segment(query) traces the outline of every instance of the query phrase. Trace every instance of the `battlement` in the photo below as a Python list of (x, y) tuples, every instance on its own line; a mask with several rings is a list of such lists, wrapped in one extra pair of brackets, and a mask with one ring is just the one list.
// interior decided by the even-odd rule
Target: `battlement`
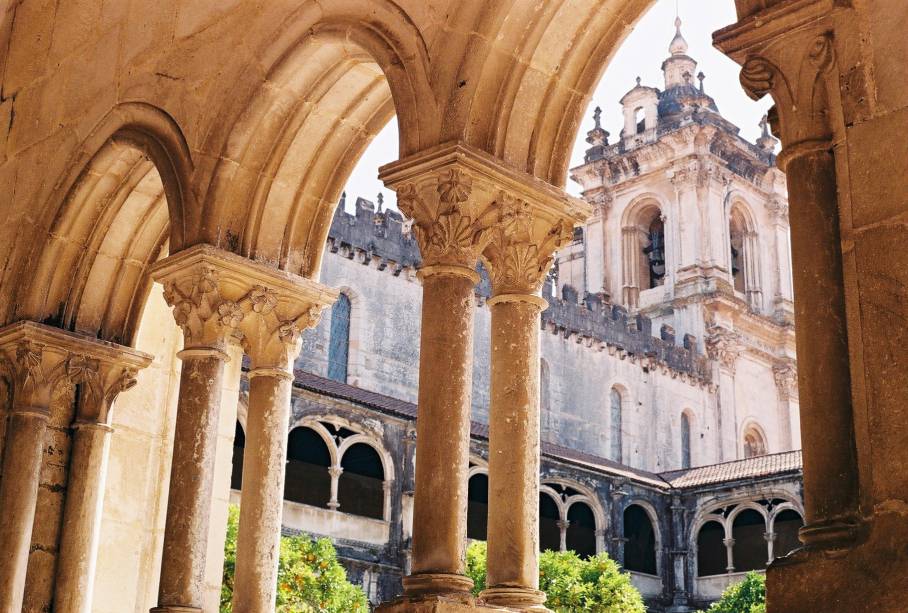
[[(549, 305), (542, 315), (542, 327), (546, 330), (613, 354), (639, 364), (643, 368), (659, 368), (676, 376), (689, 377), (694, 384), (708, 384), (711, 379), (711, 369), (708, 359), (697, 353), (695, 337), (685, 336), (681, 345), (676, 344), (673, 331), (664, 325), (659, 337), (653, 336), (651, 320), (643, 315), (628, 317), (627, 311), (621, 306), (608, 304), (599, 296), (587, 294), (581, 301), (569, 291), (563, 298), (552, 297), (551, 283), (547, 282), (543, 292)], [(405, 269), (418, 269), (421, 262), (418, 246), (401, 214), (392, 210), (383, 210), (364, 198), (356, 198), (354, 214), (345, 213), (343, 200), (339, 203), (329, 231), (328, 248), (331, 253), (337, 253), (398, 275)], [(491, 288), (487, 273), (480, 264), (478, 268), (481, 280), (476, 289), (476, 294), (481, 300), (489, 297)]]

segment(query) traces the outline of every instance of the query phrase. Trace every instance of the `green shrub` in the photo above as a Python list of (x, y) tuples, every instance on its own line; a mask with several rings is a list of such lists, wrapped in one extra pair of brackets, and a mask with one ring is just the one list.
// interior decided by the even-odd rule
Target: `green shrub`
[[(604, 553), (584, 560), (571, 551), (565, 552), (544, 551), (540, 557), (540, 589), (547, 594), (546, 606), (557, 613), (644, 613), (645, 609), (641, 595), (631, 583), (629, 574), (621, 572), (619, 566)], [(467, 550), (467, 574), (475, 581), (474, 593), (478, 594), (485, 587), (487, 548), (485, 542), (473, 542)]]
[(766, 592), (764, 575), (754, 572), (750, 572), (743, 581), (728, 587), (723, 593), (721, 598), (708, 609), (706, 613), (766, 613), (765, 602)]
[[(305, 535), (281, 537), (276, 606), (276, 613), (367, 613), (369, 609), (368, 601), (362, 589), (350, 583), (347, 579), (345, 570), (337, 560), (335, 548), (328, 538), (315, 540)], [(221, 613), (232, 613), (231, 601), (233, 593), (239, 511), (235, 506), (231, 506), (229, 513), (220, 609)]]

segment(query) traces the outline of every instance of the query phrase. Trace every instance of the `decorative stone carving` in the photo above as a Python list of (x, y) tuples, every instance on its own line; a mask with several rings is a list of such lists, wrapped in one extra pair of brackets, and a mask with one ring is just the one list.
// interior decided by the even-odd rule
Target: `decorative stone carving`
[(784, 224), (788, 224), (789, 205), (784, 199), (777, 197), (773, 197), (767, 201), (766, 207), (770, 217), (773, 220)]
[(718, 362), (720, 366), (734, 376), (736, 366), (736, 362), (740, 352), (741, 341), (738, 334), (725, 328), (718, 326), (711, 326), (707, 332), (707, 336), (705, 340), (708, 357), (712, 360)]
[(239, 341), (251, 359), (253, 368), (271, 368), (288, 369), (299, 350), (300, 333), (316, 324), (323, 309), (334, 302), (339, 292), (308, 279), (205, 245), (199, 245), (173, 255), (156, 264), (151, 273), (165, 286), (165, 298), (173, 308), (175, 319), (184, 331), (186, 349), (211, 348), (223, 352), (226, 342)]
[(592, 213), (592, 205), (568, 195), (544, 181), (504, 166), (496, 159), (484, 152), (462, 143), (452, 143), (441, 148), (415, 155), (382, 168), (379, 176), (388, 187), (397, 191), (399, 208), (407, 217), (412, 218), (414, 235), (419, 243), (424, 267), (453, 266), (474, 270), (479, 258), (494, 239), (501, 249), (503, 238), (511, 245), (518, 244), (517, 235), (536, 249), (512, 250), (507, 254), (509, 270), (535, 269), (543, 265), (547, 270), (550, 254), (542, 255), (544, 251), (554, 251), (563, 236)]
[(776, 364), (773, 368), (773, 373), (779, 396), (781, 400), (787, 401), (797, 396), (797, 371), (796, 364), (792, 361), (787, 361)]

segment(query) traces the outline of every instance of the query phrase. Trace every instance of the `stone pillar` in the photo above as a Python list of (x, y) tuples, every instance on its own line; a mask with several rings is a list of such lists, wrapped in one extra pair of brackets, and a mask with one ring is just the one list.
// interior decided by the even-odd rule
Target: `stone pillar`
[(720, 461), (727, 461), (738, 459), (739, 449), (738, 417), (736, 411), (735, 384), (736, 363), (738, 356), (740, 343), (735, 332), (720, 326), (711, 326), (707, 331), (707, 336), (705, 340), (708, 358), (714, 362), (714, 379), (717, 383), (718, 391), (717, 395), (720, 442)]
[[(0, 524), (0, 611), (18, 611), (22, 609), (33, 526), (42, 520), (36, 516), (39, 479), (42, 467), (46, 434), (52, 400), (56, 393), (93, 379), (90, 373), (97, 370), (99, 362), (118, 352), (119, 347), (84, 335), (68, 332), (32, 322), (19, 322), (0, 329), (0, 368), (12, 386), (12, 402), (4, 449), (3, 477), (0, 481), (0, 508), (3, 512), (3, 520)], [(141, 361), (148, 357), (134, 351)], [(78, 490), (78, 475), (73, 474), (77, 482), (74, 489)]]
[(343, 472), (343, 468), (339, 466), (331, 466), (328, 471), (331, 478), (330, 491), (330, 497), (327, 506), (333, 510), (337, 510), (340, 506), (338, 499), (339, 478), (340, 478)]
[(634, 226), (629, 226), (622, 229), (622, 255), (623, 277), (623, 302), (627, 309), (631, 310), (637, 308), (640, 289), (639, 271), (640, 267), (640, 255), (641, 251), (639, 238), (640, 230)]
[(245, 273), (252, 289), (239, 303), (245, 316), (237, 328), (244, 348), (250, 359), (248, 412), (243, 466), (245, 479), (256, 486), (242, 488), (233, 599), (233, 610), (251, 613), (265, 613), (275, 610), (279, 554), (294, 362), (300, 351), (302, 330), (315, 326), (323, 309), (335, 301), (338, 293), (310, 280), (256, 264), (248, 267)]
[(752, 309), (758, 310), (762, 310), (762, 281), (760, 274), (762, 269), (760, 265), (760, 252), (757, 233), (753, 231), (749, 231), (745, 234), (743, 245), (744, 249), (745, 281), (746, 298), (748, 303)]
[[(485, 153), (458, 142), (414, 155), (380, 169), (383, 182), (398, 193), (398, 205), (403, 213), (414, 220), (414, 233), (421, 249), (423, 290), (413, 534), (412, 574), (404, 579), (405, 602), (443, 597), (470, 601), (471, 582), (464, 574), (471, 395), (474, 292), (479, 278), (475, 270), (480, 255), (505, 227), (513, 227), (514, 218), (525, 201), (549, 203), (544, 216), (552, 222), (555, 202), (569, 202), (586, 217), (590, 206), (567, 198), (552, 186), (504, 166)], [(515, 437), (521, 440), (510, 449), (515, 455), (515, 478), (522, 482), (513, 486), (522, 494), (503, 503), (520, 518), (518, 528), (498, 537), (503, 545), (511, 537), (515, 555), (507, 564), (495, 565), (497, 547), (494, 543), (495, 510), (490, 510), (490, 577), (513, 573), (520, 585), (535, 593), (538, 528), (538, 461), (539, 431), (538, 348), (534, 348), (541, 298), (532, 291), (506, 291), (499, 285), (496, 294), (517, 294), (516, 299), (501, 297), (492, 308), (500, 310), (497, 327), (521, 344), (522, 370), (509, 372), (499, 357), (498, 378), (516, 380), (529, 387), (492, 405), (493, 425), (496, 411), (521, 413)], [(571, 227), (559, 227), (559, 231), (541, 241), (523, 240), (527, 264), (535, 256), (532, 282), (541, 285), (553, 252)], [(494, 504), (495, 479), (490, 466), (490, 509)], [(400, 602), (389, 607), (410, 606)], [(493, 380), (497, 368), (493, 357)]]
[[(571, 240), (574, 224), (583, 221), (586, 210), (558, 191), (531, 184), (501, 190), (496, 201), (498, 221), (484, 256), (489, 268), (493, 296), (488, 301), (491, 312), (491, 386), (489, 414), (489, 495), (487, 587), (480, 596), (489, 604), (516, 610), (544, 610), (545, 594), (538, 590), (540, 425), (539, 408), (539, 368), (540, 314), (548, 305), (539, 293), (555, 251)], [(559, 524), (561, 549), (565, 551), (568, 522), (563, 520)]]
[(77, 370), (71, 368), (73, 381), (79, 385), (78, 409), (73, 427), (73, 437), (61, 535), (54, 600), (54, 611), (58, 613), (89, 613), (92, 609), (92, 596), (108, 455), (112, 430), (110, 425), (112, 405), (119, 393), (135, 386), (137, 371), (151, 364), (151, 356), (123, 347), (101, 345), (93, 360), (86, 360)]
[(670, 555), (672, 562), (672, 605), (670, 609), (673, 613), (679, 613), (689, 611), (689, 599), (687, 569), (688, 548), (687, 543), (687, 523), (686, 519), (687, 511), (678, 495), (672, 495), (671, 514), (671, 540)]
[(764, 538), (767, 543), (767, 564), (769, 564), (773, 561), (774, 557), (774, 547), (776, 536), (775, 532), (764, 532)]
[(559, 520), (555, 523), (559, 529), (559, 551), (567, 551), (567, 531), (571, 522), (567, 520)]
[(792, 403), (797, 397), (797, 367), (794, 361), (786, 360), (773, 365), (773, 374), (777, 388), (778, 408), (778, 419), (780, 427), (780, 443), (783, 450), (791, 450), (794, 445), (792, 433)]
[(726, 547), (727, 557), (727, 565), (726, 569), (728, 573), (732, 573), (735, 571), (733, 557), (733, 548), (735, 541), (733, 538), (726, 538), (722, 541)]
[(624, 558), (624, 544), (627, 542), (624, 536), (623, 514), (625, 506), (624, 500), (628, 493), (623, 488), (625, 481), (620, 481), (613, 484), (610, 494), (611, 503), (609, 508), (611, 520), (610, 522), (612, 535), (610, 541), (610, 546), (609, 555), (619, 564), (623, 564)]

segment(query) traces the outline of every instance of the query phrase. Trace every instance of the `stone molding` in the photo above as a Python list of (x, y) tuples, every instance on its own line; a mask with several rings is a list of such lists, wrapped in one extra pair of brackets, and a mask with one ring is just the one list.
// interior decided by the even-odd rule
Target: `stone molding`
[(112, 403), (119, 393), (135, 385), (137, 372), (152, 363), (152, 356), (134, 349), (80, 334), (29, 321), (20, 321), (0, 329), (0, 370), (7, 372), (13, 387), (13, 410), (47, 415), (53, 395), (61, 386), (70, 387), (79, 386), (80, 400), (76, 417), (76, 423), (109, 424)]
[(785, 361), (777, 363), (773, 367), (773, 375), (780, 399), (786, 401), (797, 398), (798, 390), (797, 369), (796, 362), (792, 361)]
[(739, 335), (734, 331), (718, 326), (713, 326), (708, 329), (708, 334), (705, 340), (708, 357), (712, 360), (717, 361), (720, 367), (734, 376), (736, 367), (736, 361), (740, 354), (741, 341)]
[[(514, 287), (532, 285), (538, 292), (547, 271), (551, 255), (564, 235), (569, 240), (574, 225), (583, 221), (592, 213), (592, 206), (537, 178), (506, 166), (498, 159), (465, 143), (454, 142), (437, 146), (382, 167), (378, 177), (398, 194), (398, 208), (413, 221), (413, 233), (420, 247), (424, 266), (456, 266), (473, 270), (486, 249), (495, 243), (487, 258), (498, 270), (489, 274), (509, 287), (508, 292), (500, 286), (498, 291), (513, 293)], [(533, 284), (525, 282), (531, 276)]]
[(339, 291), (300, 276), (203, 244), (192, 247), (162, 260), (152, 268), (152, 276), (165, 286), (165, 298), (173, 309), (175, 319), (183, 330), (186, 349), (214, 350), (226, 358), (225, 349), (228, 342), (240, 342), (251, 361), (251, 369), (279, 369), (287, 372), (299, 350), (301, 332), (317, 324), (322, 311), (337, 299)]

